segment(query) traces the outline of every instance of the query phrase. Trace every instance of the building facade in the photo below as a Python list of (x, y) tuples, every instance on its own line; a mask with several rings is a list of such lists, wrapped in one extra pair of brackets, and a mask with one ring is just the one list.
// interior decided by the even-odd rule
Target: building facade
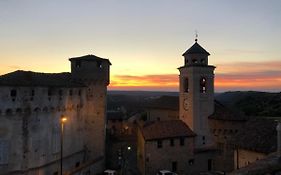
[[(63, 169), (64, 173), (73, 174), (77, 172), (88, 174), (95, 174), (102, 171), (104, 166), (105, 144), (105, 126), (106, 104), (107, 86), (109, 83), (109, 68), (111, 64), (108, 59), (104, 59), (93, 55), (87, 55), (82, 57), (70, 58), (71, 66), (71, 73), (59, 73), (51, 74), (26, 71), (16, 71), (0, 76), (0, 167), (0, 174), (54, 175), (60, 173), (61, 135), (63, 142)], [(67, 118), (62, 133), (60, 119), (63, 116)]]
[(163, 170), (169, 170), (175, 172), (179, 174), (188, 174), (193, 171), (194, 157), (194, 139), (195, 135), (190, 129), (187, 125), (180, 120), (170, 120), (168, 121), (159, 121), (148, 123), (139, 129), (138, 136), (138, 148), (137, 150), (138, 168), (143, 175), (155, 175), (158, 171)]

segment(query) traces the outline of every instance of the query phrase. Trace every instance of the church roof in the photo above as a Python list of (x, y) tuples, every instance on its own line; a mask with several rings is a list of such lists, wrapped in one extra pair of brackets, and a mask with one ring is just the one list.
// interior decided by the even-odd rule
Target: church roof
[(244, 114), (239, 111), (234, 111), (228, 108), (216, 100), (215, 101), (215, 106), (214, 113), (207, 118), (217, 120), (234, 121), (246, 121), (248, 119)]
[(184, 52), (182, 56), (184, 56), (188, 54), (205, 54), (210, 55), (210, 53), (206, 51), (203, 47), (198, 44), (197, 41), (189, 48), (189, 49)]
[(85, 86), (82, 83), (76, 82), (71, 79), (71, 73), (66, 72), (62, 73), (43, 73), (28, 71), (19, 70), (6, 74), (0, 76), (0, 86), (41, 86), (66, 87), (81, 87)]
[(196, 135), (195, 134), (183, 121), (179, 120), (170, 120), (168, 121), (158, 121), (149, 123), (145, 125), (141, 129), (142, 134), (145, 140), (153, 140), (164, 139), (180, 137), (193, 137)]
[(77, 57), (69, 58), (70, 61), (74, 60), (78, 60), (93, 61), (98, 60), (102, 61), (106, 61), (111, 65), (110, 61), (109, 60), (109, 59), (102, 58), (91, 54), (83, 56), (80, 57)]

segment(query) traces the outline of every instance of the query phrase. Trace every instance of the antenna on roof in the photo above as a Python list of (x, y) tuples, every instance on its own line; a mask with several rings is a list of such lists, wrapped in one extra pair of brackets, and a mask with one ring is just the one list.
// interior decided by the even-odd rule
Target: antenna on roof
[(199, 31), (195, 30), (195, 42), (199, 41), (198, 40), (198, 32)]

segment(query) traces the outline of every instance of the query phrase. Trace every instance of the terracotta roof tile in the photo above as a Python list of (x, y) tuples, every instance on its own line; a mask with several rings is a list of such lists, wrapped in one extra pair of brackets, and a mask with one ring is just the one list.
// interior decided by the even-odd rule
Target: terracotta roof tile
[(196, 135), (195, 134), (183, 121), (179, 120), (171, 120), (169, 121), (159, 121), (150, 123), (146, 125), (141, 128), (141, 131), (145, 140), (153, 140), (169, 138), (182, 137), (193, 137)]

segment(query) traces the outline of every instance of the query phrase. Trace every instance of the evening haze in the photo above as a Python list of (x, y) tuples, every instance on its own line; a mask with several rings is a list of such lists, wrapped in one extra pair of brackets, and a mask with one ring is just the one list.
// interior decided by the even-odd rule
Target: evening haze
[(42, 72), (70, 72), (68, 58), (90, 54), (111, 60), (111, 83), (109, 90), (141, 90), (178, 91), (178, 72), (177, 68), (185, 64), (182, 55), (194, 42), (196, 29), (198, 33), (198, 43), (210, 53), (209, 63), (216, 66), (215, 88), (217, 92), (232, 90), (280, 91), (281, 83), (281, 0), (250, 0), (246, 1), (240, 0), (231, 1), (213, 0), (120, 0), (75, 0), (0, 0), (0, 57), (1, 63), (0, 74), (4, 74), (18, 69)]

